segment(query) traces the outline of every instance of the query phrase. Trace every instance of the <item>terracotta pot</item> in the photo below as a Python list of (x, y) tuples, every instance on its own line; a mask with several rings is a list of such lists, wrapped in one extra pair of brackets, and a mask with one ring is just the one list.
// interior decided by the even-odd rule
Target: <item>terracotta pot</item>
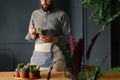
[(41, 78), (40, 73), (40, 71), (37, 71), (35, 74), (37, 78)]
[(15, 71), (14, 74), (15, 77), (20, 77), (19, 71)]
[(36, 77), (36, 73), (34, 72), (29, 72), (29, 78), (31, 79), (35, 79)]
[(20, 76), (20, 78), (28, 78), (28, 72), (19, 72)]

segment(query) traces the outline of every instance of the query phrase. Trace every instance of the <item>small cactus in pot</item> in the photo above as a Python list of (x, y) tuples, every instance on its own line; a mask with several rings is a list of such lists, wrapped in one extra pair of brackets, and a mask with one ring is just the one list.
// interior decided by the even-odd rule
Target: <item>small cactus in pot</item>
[(20, 63), (20, 65), (19, 63), (15, 69), (14, 76), (16, 77), (20, 77), (20, 76), (19, 72), (22, 67), (23, 69), (24, 64), (22, 63)]
[(24, 65), (24, 67), (20, 69), (19, 74), (20, 72), (20, 78), (28, 78), (28, 66)]
[(31, 79), (40, 78), (40, 75), (39, 68), (41, 68), (35, 65), (29, 65), (29, 78)]

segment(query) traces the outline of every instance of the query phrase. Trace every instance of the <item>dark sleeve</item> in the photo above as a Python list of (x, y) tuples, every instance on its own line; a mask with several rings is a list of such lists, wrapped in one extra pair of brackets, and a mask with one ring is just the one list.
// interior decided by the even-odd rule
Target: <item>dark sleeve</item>
[(70, 27), (70, 21), (67, 14), (65, 12), (61, 19), (62, 27), (62, 34), (59, 36), (58, 37), (60, 43), (66, 43), (64, 44), (69, 43), (69, 35), (71, 30)]

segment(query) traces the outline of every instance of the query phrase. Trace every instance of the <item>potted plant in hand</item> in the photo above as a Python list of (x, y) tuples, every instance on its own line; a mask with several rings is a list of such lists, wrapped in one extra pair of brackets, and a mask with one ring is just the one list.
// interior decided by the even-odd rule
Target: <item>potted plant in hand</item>
[(46, 35), (46, 30), (42, 30), (41, 28), (38, 28), (38, 33), (41, 35)]

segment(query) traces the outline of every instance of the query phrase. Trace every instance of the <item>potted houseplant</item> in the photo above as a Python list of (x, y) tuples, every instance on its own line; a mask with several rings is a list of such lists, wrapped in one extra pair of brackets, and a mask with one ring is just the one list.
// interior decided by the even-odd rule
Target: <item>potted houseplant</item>
[(17, 68), (16, 67), (14, 74), (15, 77), (20, 77), (19, 71), (21, 71)]
[(19, 72), (20, 76), (20, 78), (28, 78), (29, 77), (28, 74), (28, 66), (24, 65), (23, 68), (21, 68)]
[(22, 67), (23, 69), (24, 64), (22, 63), (20, 63), (20, 65), (19, 63), (15, 69), (14, 76), (16, 77), (20, 77), (20, 76), (19, 72)]
[(46, 33), (47, 31), (40, 28), (38, 28), (38, 31), (39, 35), (46, 35)]
[(35, 65), (29, 65), (29, 78), (32, 79), (39, 78), (40, 77), (40, 73), (39, 68), (41, 68)]
[(42, 77), (40, 75), (40, 68), (41, 67), (37, 66), (35, 68), (35, 74), (37, 78), (38, 78)]

